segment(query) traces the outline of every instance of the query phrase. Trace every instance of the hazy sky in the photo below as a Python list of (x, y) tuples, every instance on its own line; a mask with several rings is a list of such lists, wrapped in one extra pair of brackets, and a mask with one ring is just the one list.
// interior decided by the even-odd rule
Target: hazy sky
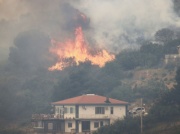
[(72, 19), (68, 19), (64, 20), (65, 16), (71, 16), (72, 12), (68, 11), (71, 9), (65, 7), (65, 10), (62, 10), (64, 3), (69, 3), (70, 7), (77, 9), (87, 15), (90, 19), (89, 28), (85, 30), (85, 34), (93, 39), (100, 46), (105, 47), (111, 51), (118, 51), (124, 48), (129, 47), (136, 45), (136, 40), (139, 38), (147, 38), (152, 37), (154, 33), (158, 30), (162, 28), (169, 27), (180, 27), (180, 18), (174, 13), (172, 0), (63, 0), (0, 0), (0, 61), (7, 59), (9, 52), (9, 47), (13, 45), (13, 42), (16, 36), (24, 31), (35, 29), (43, 32), (51, 37), (56, 39), (61, 38), (69, 34), (69, 32), (65, 27), (64, 29), (64, 24), (69, 23), (68, 21), (72, 21)]

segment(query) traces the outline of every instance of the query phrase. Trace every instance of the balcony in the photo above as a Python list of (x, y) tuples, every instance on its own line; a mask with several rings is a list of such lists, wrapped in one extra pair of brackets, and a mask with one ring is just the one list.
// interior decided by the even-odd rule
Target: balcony
[[(65, 113), (64, 115), (56, 114), (58, 115), (52, 114), (33, 114), (31, 119), (35, 121), (36, 119), (36, 121), (41, 120), (45, 120), (60, 119), (65, 119), (63, 120), (72, 119), (77, 119), (74, 117), (68, 117)], [(108, 116), (110, 115), (100, 114), (80, 114), (79, 117), (79, 119), (108, 119), (113, 118), (112, 116), (114, 115)]]
[(63, 115), (47, 114), (33, 114), (31, 119), (34, 120), (41, 120), (54, 119), (64, 119)]

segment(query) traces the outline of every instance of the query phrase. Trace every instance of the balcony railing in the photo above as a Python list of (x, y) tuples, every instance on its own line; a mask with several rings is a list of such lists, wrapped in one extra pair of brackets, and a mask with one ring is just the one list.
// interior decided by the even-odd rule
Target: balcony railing
[(32, 119), (38, 120), (49, 119), (63, 119), (63, 115), (47, 114), (33, 114), (32, 117)]
[[(50, 119), (75, 119), (75, 117), (70, 117), (66, 116), (66, 114), (63, 115), (65, 116), (58, 114), (54, 115), (56, 114), (33, 114), (32, 117), (33, 120), (37, 120)], [(115, 119), (119, 118), (119, 117), (112, 115), (107, 115), (103, 114), (105, 115), (101, 114), (80, 114), (79, 117), (80, 118), (93, 119), (91, 118), (106, 119), (111, 119), (115, 118)]]

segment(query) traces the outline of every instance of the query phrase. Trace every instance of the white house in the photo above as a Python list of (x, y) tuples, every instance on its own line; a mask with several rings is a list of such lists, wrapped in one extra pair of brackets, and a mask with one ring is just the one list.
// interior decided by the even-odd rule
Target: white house
[(128, 102), (123, 101), (105, 97), (93, 94), (87, 94), (85, 95), (79, 96), (72, 98), (67, 99), (56, 102), (53, 102), (52, 105), (54, 108), (54, 114), (52, 115), (39, 114), (33, 115), (32, 120), (34, 127), (37, 132), (48, 133), (53, 133), (57, 134), (66, 133), (77, 133), (79, 134), (90, 133), (95, 130), (102, 126), (111, 124), (112, 123), (117, 119), (122, 119), (126, 116), (127, 112), (127, 110)]

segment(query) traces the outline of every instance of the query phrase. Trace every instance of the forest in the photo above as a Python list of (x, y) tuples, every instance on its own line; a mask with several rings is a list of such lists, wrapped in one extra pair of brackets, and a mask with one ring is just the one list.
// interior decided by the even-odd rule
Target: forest
[[(31, 126), (31, 115), (38, 113), (51, 113), (51, 102), (53, 102), (80, 95), (90, 93), (106, 96), (117, 99), (126, 101), (130, 103), (135, 103), (138, 99), (142, 98), (148, 109), (148, 116), (144, 117), (144, 127), (147, 131), (146, 134), (151, 134), (151, 129), (159, 123), (174, 122), (180, 119), (180, 68), (180, 60), (178, 59), (174, 62), (165, 63), (165, 56), (173, 54), (178, 56), (178, 46), (180, 46), (180, 29), (176, 27), (165, 27), (158, 30), (154, 33), (153, 37), (149, 39), (139, 38), (136, 41), (136, 47), (129, 47), (117, 53), (114, 53), (115, 57), (114, 60), (108, 62), (102, 67), (92, 64), (91, 61), (81, 62), (78, 65), (74, 63), (73, 65), (61, 70), (49, 71), (48, 68), (53, 64), (55, 59), (51, 53), (49, 53), (49, 47), (51, 43), (51, 39), (49, 35), (39, 30), (27, 30), (18, 34), (9, 50), (8, 59), (0, 63), (0, 133), (7, 134), (23, 134), (25, 130)], [(140, 134), (139, 123), (139, 118), (133, 118), (128, 116), (123, 121), (119, 120), (112, 125), (103, 127), (96, 131), (95, 134), (119, 134), (120, 132), (124, 134)], [(178, 0), (174, 0), (174, 9), (177, 13), (177, 15), (180, 14), (180, 3)], [(176, 134), (180, 132), (179, 127), (170, 132), (172, 134)], [(83, 23), (84, 29), (89, 27)], [(72, 24), (68, 24), (69, 28)]]
[[(146, 103), (154, 102), (165, 94), (169, 94), (155, 105), (154, 104), (155, 109), (161, 109), (160, 103), (166, 104), (171, 103), (172, 95), (174, 95), (179, 98), (179, 94), (175, 93), (174, 89), (168, 89), (162, 80), (158, 80), (150, 79), (145, 82), (143, 86), (138, 86), (132, 87), (131, 82), (123, 83), (124, 79), (131, 81), (133, 76), (133, 72), (137, 70), (165, 68), (167, 72), (175, 70), (179, 66), (175, 64), (166, 65), (163, 60), (166, 54), (177, 54), (177, 47), (180, 43), (180, 35), (178, 32), (165, 28), (156, 32), (155, 37), (158, 42), (163, 42), (163, 45), (150, 42), (151, 41), (143, 41), (139, 49), (131, 50), (133, 49), (128, 49), (116, 55), (116, 59), (108, 63), (102, 68), (92, 64), (88, 61), (77, 66), (77, 65), (67, 68), (62, 71), (48, 71), (47, 69), (48, 65), (43, 64), (43, 54), (37, 58), (28, 59), (32, 53), (28, 53), (31, 48), (36, 47), (28, 44), (48, 44), (48, 38), (41, 33), (36, 31), (29, 31), (18, 36), (15, 41), (15, 46), (10, 49), (9, 60), (7, 64), (1, 64), (0, 69), (0, 84), (1, 92), (0, 97), (1, 101), (0, 110), (1, 126), (11, 125), (14, 123), (25, 127), (30, 121), (32, 113), (50, 113), (50, 103), (56, 101), (75, 96), (88, 93), (93, 93), (101, 95), (107, 95), (111, 97), (127, 101), (131, 103), (132, 102), (139, 98), (143, 98)], [(179, 72), (177, 72), (176, 79), (178, 85), (173, 88), (178, 89), (179, 79)], [(176, 115), (177, 111), (179, 115), (179, 109), (173, 111), (172, 115)], [(158, 114), (157, 111), (152, 109), (152, 113)], [(36, 51), (33, 51), (33, 56), (36, 56)], [(179, 106), (179, 100), (174, 101)], [(43, 51), (48, 51), (45, 47)], [(165, 118), (161, 115), (163, 120)], [(172, 107), (175, 107), (175, 103)], [(171, 107), (167, 109), (172, 109)], [(166, 109), (166, 107), (162, 106)]]

